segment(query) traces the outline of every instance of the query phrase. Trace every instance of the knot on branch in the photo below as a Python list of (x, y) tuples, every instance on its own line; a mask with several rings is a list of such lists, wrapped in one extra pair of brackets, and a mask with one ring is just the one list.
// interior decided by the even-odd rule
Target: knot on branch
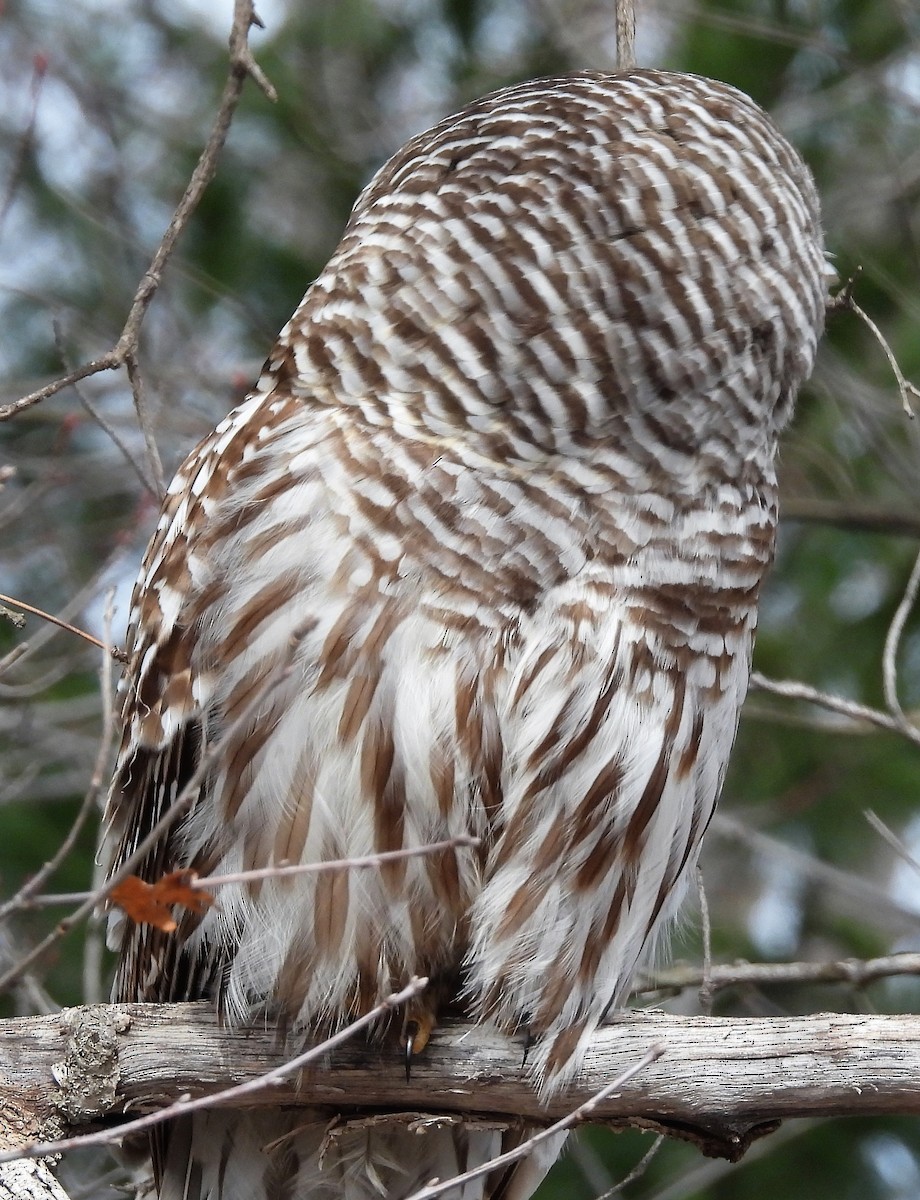
[(115, 1105), (117, 1091), (121, 1076), (118, 1053), (118, 1036), (128, 1030), (132, 1019), (124, 1012), (101, 1004), (62, 1010), (59, 1019), (60, 1031), (67, 1039), (64, 1058), (52, 1065), (52, 1076), (59, 1089), (53, 1099), (54, 1107), (70, 1122), (76, 1123), (109, 1110)]

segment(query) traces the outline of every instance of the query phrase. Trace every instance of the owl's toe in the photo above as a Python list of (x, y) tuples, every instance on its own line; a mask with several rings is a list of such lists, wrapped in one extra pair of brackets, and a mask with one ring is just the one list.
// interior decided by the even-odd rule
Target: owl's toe
[(429, 1009), (414, 1008), (408, 1012), (403, 1023), (401, 1039), (405, 1060), (406, 1081), (410, 1080), (412, 1063), (415, 1056), (424, 1050), (437, 1023), (435, 1013)]

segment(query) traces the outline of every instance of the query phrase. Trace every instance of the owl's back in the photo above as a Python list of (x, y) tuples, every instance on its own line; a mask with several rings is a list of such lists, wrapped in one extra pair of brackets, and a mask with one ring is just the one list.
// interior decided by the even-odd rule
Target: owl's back
[(135, 592), (122, 747), (112, 795), (116, 867), (199, 769), (193, 806), (145, 860), (147, 877), (182, 866), (217, 873), (423, 847), (464, 834), (480, 841), (362, 871), (250, 881), (222, 888), (219, 909), (183, 920), (175, 937), (136, 927), (124, 930), (119, 998), (176, 999), (211, 994), (235, 1020), (266, 1010), (311, 1033), (345, 1024), (417, 974), (433, 980), (406, 1020), (427, 1032), (444, 1003), (539, 1038), (529, 1061), (545, 1089), (560, 1087), (678, 904), (721, 785), (747, 681), (759, 590), (773, 550), (776, 439), (811, 368), (822, 325), (827, 278), (815, 191), (804, 165), (757, 106), (732, 88), (692, 76), (639, 71), (532, 82), (488, 96), (410, 142), (364, 189), (337, 251), (280, 337), (253, 395), (192, 453), (174, 480)]

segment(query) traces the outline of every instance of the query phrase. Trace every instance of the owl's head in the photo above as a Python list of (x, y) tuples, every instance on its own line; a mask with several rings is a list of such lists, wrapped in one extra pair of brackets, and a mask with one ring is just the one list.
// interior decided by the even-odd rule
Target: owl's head
[(528, 463), (639, 447), (672, 476), (736, 470), (739, 462), (769, 463), (799, 387), (811, 371), (823, 323), (828, 281), (816, 188), (804, 163), (766, 115), (748, 97), (726, 85), (691, 75), (637, 69), (617, 74), (582, 73), (518, 85), (486, 96), (414, 139), (384, 165), (360, 196), (338, 249), (294, 320), (302, 337), (295, 361), (303, 394), (359, 406), (373, 423), (395, 421), (408, 436), (473, 439), (497, 459)]

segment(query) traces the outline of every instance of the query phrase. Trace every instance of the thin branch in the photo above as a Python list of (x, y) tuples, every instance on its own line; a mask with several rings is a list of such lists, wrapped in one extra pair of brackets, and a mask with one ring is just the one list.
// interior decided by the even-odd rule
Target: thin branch
[(575, 1136), (567, 1139), (564, 1149), (567, 1159), (577, 1167), (579, 1174), (586, 1184), (597, 1196), (616, 1187), (609, 1166), (588, 1139)]
[(234, 0), (234, 13), (230, 37), (230, 68), (211, 131), (184, 193), (137, 289), (122, 331), (114, 347), (105, 354), (79, 367), (12, 403), (0, 407), (0, 422), (11, 419), (21, 412), (47, 399), (74, 383), (100, 372), (122, 368), (136, 357), (141, 327), (147, 311), (160, 284), (164, 270), (180, 237), (184, 232), (214, 174), (247, 77), (251, 78), (270, 99), (276, 98), (273, 89), (254, 60), (248, 45), (248, 36), (251, 25), (260, 23), (254, 12), (252, 0)]
[(376, 869), (387, 863), (414, 857), (429, 855), (461, 847), (474, 847), (480, 845), (481, 838), (469, 835), (458, 835), (451, 838), (417, 847), (381, 852), (365, 856), (335, 860), (283, 865), (228, 874), (199, 877), (190, 882), (189, 886), (202, 889), (216, 888), (231, 883), (245, 883), (265, 879), (315, 873), (340, 872), (358, 869)]
[(665, 1136), (661, 1134), (654, 1138), (653, 1143), (637, 1164), (625, 1177), (604, 1193), (596, 1198), (596, 1200), (611, 1200), (627, 1186), (643, 1177), (651, 1163), (664, 1144)]
[(134, 471), (146, 492), (159, 500), (158, 490), (154, 484), (146, 475), (143, 468), (119, 434), (114, 425), (110, 422), (96, 405), (76, 383), (73, 387), (79, 401), (91, 418), (95, 421), (116, 447)]
[(849, 294), (840, 307), (852, 312), (864, 322), (884, 352), (896, 380), (903, 409), (908, 417), (913, 419), (915, 415), (911, 401), (920, 399), (920, 389), (905, 377), (891, 348), (878, 327)]
[(645, 974), (639, 980), (633, 994), (661, 991), (679, 991), (708, 985), (711, 994), (731, 987), (828, 983), (845, 983), (859, 988), (879, 979), (920, 974), (920, 953), (901, 953), (866, 960), (846, 959), (832, 962), (756, 963), (741, 962), (712, 965), (707, 972), (699, 967), (678, 965)]
[(820, 860), (813, 855), (762, 831), (753, 828), (727, 813), (717, 812), (711, 824), (709, 836), (722, 837), (741, 844), (755, 853), (774, 858), (787, 864), (804, 878), (821, 885), (825, 894), (835, 892), (842, 903), (849, 906), (849, 911), (856, 911), (864, 919), (871, 911), (876, 921), (884, 921), (888, 927), (900, 930), (906, 926), (913, 934), (920, 925), (920, 912), (900, 902), (885, 888), (859, 876)]
[(81, 638), (98, 649), (102, 650), (108, 655), (122, 663), (126, 662), (127, 658), (123, 651), (106, 643), (85, 631), (37, 607), (15, 598), (0, 593), (0, 601), (36, 616), (64, 630)]
[(243, 711), (204, 754), (185, 785), (162, 816), (115, 872), (110, 875), (105, 883), (80, 904), (15, 965), (0, 976), (0, 993), (71, 930), (81, 920), (92, 912), (116, 885), (133, 872), (160, 840), (193, 804), (203, 781), (229, 740), (238, 734), (269, 695), (288, 678), (294, 668), (293, 656), (304, 633), (297, 629), (289, 640), (287, 664), (268, 674), (263, 686), (257, 690)]
[(713, 29), (722, 30), (764, 40), (775, 46), (786, 46), (813, 51), (827, 57), (840, 66), (852, 69), (852, 58), (842, 47), (839, 38), (835, 40), (820, 31), (810, 32), (793, 31), (785, 22), (760, 19), (749, 15), (739, 16), (724, 10), (715, 10), (702, 3), (687, 3), (681, 10), (684, 16), (692, 15), (694, 20)]
[(136, 352), (139, 330), (149, 305), (159, 286), (165, 266), (215, 173), (246, 78), (250, 76), (271, 100), (277, 99), (273, 89), (255, 63), (248, 45), (249, 30), (253, 24), (260, 24), (251, 0), (234, 0), (234, 13), (229, 40), (230, 68), (212, 129), (182, 197), (154, 255), (134, 298), (126, 323), (115, 349), (123, 364), (128, 356)]
[(886, 636), (882, 660), (883, 683), (885, 699), (889, 709), (901, 722), (907, 723), (907, 719), (903, 711), (898, 697), (897, 682), (897, 657), (906, 621), (915, 604), (920, 583), (920, 553), (918, 553), (904, 593), (893, 617)]
[[(76, 381), (71, 385), (80, 403), (94, 421), (100, 426), (135, 472), (144, 488), (159, 500), (159, 496), (156, 486), (146, 475), (141, 465), (135, 458), (116, 430), (86, 394)], [(70, 367), (63, 332), (57, 319), (53, 319), (52, 325), (59, 356), (64, 365)]]
[(49, 398), (74, 383), (101, 372), (116, 369), (123, 365), (123, 361), (116, 349), (88, 362), (34, 391), (7, 405), (0, 406), (0, 422), (4, 422), (16, 416), (21, 412)]
[[(26, 683), (16, 685), (12, 684), (0, 683), (0, 697), (12, 701), (20, 701), (30, 699), (42, 693), (67, 677), (71, 666), (65, 661), (58, 661), (49, 665), (42, 675), (31, 679)], [(12, 653), (3, 660), (2, 668), (9, 663), (20, 661)], [(21, 645), (29, 646), (27, 642)]]
[(491, 1173), (500, 1170), (529, 1155), (543, 1142), (553, 1138), (588, 1119), (601, 1103), (610, 1097), (638, 1074), (665, 1054), (666, 1048), (663, 1043), (653, 1043), (639, 1061), (625, 1069), (609, 1084), (554, 1124), (532, 1136), (513, 1149), (492, 1159), (478, 1167), (441, 1182), (424, 1187), (411, 1195), (407, 1200), (432, 1200), (448, 1191)]
[[(58, 615), (61, 620), (80, 613), (91, 600), (95, 600), (105, 589), (105, 582), (111, 575), (114, 569), (123, 561), (124, 552), (120, 547), (115, 549), (94, 573), (92, 577), (72, 594)], [(30, 659), (34, 657), (49, 641), (57, 635), (57, 627), (52, 623), (46, 623), (26, 642), (19, 642), (0, 661), (0, 678), (14, 667), (20, 668)]]
[(144, 440), (151, 472), (155, 485), (154, 492), (159, 502), (165, 496), (166, 485), (162, 461), (150, 420), (145, 388), (135, 352), (131, 350), (125, 355), (125, 364), (131, 388), (135, 411)]
[[(13, 997), (14, 1011), (18, 1015), (59, 1013), (61, 1006), (53, 1000), (41, 982), (32, 974), (26, 973), (17, 983)], [(0, 963), (17, 962), (22, 951), (14, 936), (6, 925), (0, 928)], [(4, 1107), (0, 1102), (0, 1114)], [(0, 1098), (4, 1093), (0, 1087)]]
[[(199, 876), (188, 879), (184, 886), (202, 890), (216, 889), (229, 884), (248, 883), (262, 880), (310, 874), (334, 873), (363, 869), (377, 869), (390, 862), (429, 855), (456, 848), (479, 846), (481, 838), (469, 835), (458, 835), (452, 838), (420, 846), (382, 852), (360, 857), (293, 864), (279, 864), (268, 867), (221, 875)], [(29, 906), (36, 908), (78, 903), (96, 896), (97, 892), (75, 892), (32, 896)]]
[(0, 906), (0, 920), (5, 920), (12, 913), (27, 908), (44, 907), (42, 900), (36, 893), (54, 873), (71, 852), (92, 812), (95, 812), (101, 788), (99, 782), (92, 782), (85, 792), (76, 815), (66, 836), (50, 858), (19, 889), (17, 893), (13, 895)]
[(617, 69), (622, 70), (627, 70), (636, 66), (635, 47), (636, 25), (635, 4), (634, 0), (615, 0), (615, 21), (616, 29)]
[(759, 672), (751, 672), (750, 687), (754, 690), (765, 691), (785, 698), (803, 700), (856, 720), (861, 720), (887, 730), (901, 734), (916, 745), (920, 746), (920, 730), (903, 716), (899, 717), (820, 690), (799, 681), (791, 680), (780, 681), (772, 679)]
[(745, 703), (743, 714), (745, 720), (762, 722), (827, 734), (850, 736), (874, 736), (877, 731), (876, 725), (863, 720), (847, 718), (840, 714), (830, 714), (826, 711), (807, 713), (803, 711), (786, 710), (767, 704), (759, 704), (755, 701), (749, 700)]
[(920, 875), (920, 863), (907, 849), (903, 842), (873, 810), (867, 810), (863, 813), (868, 822), (898, 857)]
[[(96, 795), (100, 794), (103, 782), (107, 778), (111, 747), (116, 731), (116, 724), (113, 703), (114, 692), (111, 667), (109, 657), (104, 657), (100, 673), (101, 713), (102, 728), (99, 750), (89, 790)], [(92, 1003), (100, 1002), (106, 994), (103, 989), (103, 949), (104, 937), (100, 922), (89, 922), (83, 942), (82, 964), (83, 998), (85, 1002)], [(111, 588), (104, 614), (103, 632), (106, 642), (111, 641), (111, 625), (113, 617), (115, 589)], [(104, 880), (105, 871), (98, 854), (93, 861), (93, 882), (96, 887)]]
[(104, 652), (100, 668), (100, 685), (102, 700), (102, 733), (91, 779), (79, 809), (68, 832), (50, 859), (8, 900), (0, 908), (0, 921), (6, 919), (11, 912), (30, 906), (33, 898), (69, 855), (88, 818), (96, 809), (108, 762), (113, 728), (112, 713), (112, 682), (110, 634), (113, 611), (114, 589), (110, 589), (107, 597), (104, 618), (105, 639), (102, 645)]

